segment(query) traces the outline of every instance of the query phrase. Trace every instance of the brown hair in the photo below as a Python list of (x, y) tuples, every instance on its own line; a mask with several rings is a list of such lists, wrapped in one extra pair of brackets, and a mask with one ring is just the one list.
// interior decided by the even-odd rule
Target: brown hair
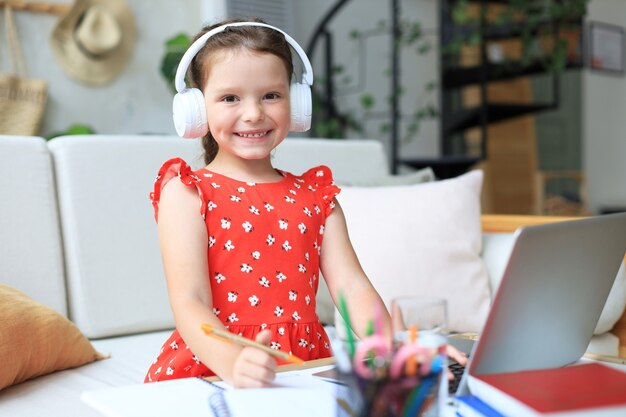
[[(238, 26), (227, 28), (223, 31), (209, 38), (190, 63), (188, 74), (191, 85), (202, 90), (206, 84), (209, 72), (208, 67), (211, 63), (211, 56), (214, 52), (227, 49), (245, 48), (257, 52), (273, 54), (284, 62), (289, 78), (293, 72), (293, 66), (291, 52), (289, 45), (282, 33), (272, 29), (258, 26)], [(218, 146), (210, 131), (202, 139), (202, 145), (204, 149), (204, 160), (207, 165), (216, 157)], [(265, 23), (261, 19), (253, 18), (251, 19), (227, 19), (217, 24), (205, 27), (194, 37), (193, 42), (209, 31), (223, 25), (239, 22), (254, 22)]]

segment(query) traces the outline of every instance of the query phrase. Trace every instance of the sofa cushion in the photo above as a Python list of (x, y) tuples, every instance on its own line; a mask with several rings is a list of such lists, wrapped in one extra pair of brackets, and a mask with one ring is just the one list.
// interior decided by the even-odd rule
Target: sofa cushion
[(0, 254), (0, 281), (28, 294), (36, 300), (53, 308), (62, 314), (67, 316), (66, 294), (64, 280), (63, 256), (55, 185), (51, 158), (44, 139), (37, 137), (13, 136), (0, 136), (0, 189), (2, 193), (0, 200), (0, 235), (2, 239)]
[(622, 316), (626, 307), (626, 272), (625, 263), (622, 262), (616, 276), (615, 280), (595, 329), (593, 334), (599, 335), (610, 331), (620, 319)]
[(366, 180), (362, 179), (346, 182), (348, 181), (335, 181), (341, 186), (348, 186), (371, 187), (388, 186), (411, 185), (434, 181), (436, 178), (433, 170), (429, 167), (412, 172), (399, 175), (392, 175), (388, 174), (372, 179)]
[(489, 309), (490, 295), (487, 273), (481, 257), (480, 195), (483, 175), (481, 171), (473, 171), (457, 178), (409, 186), (379, 187), (343, 187), (342, 193), (337, 198), (344, 211), (352, 243), (366, 273), (388, 306), (392, 297), (403, 295), (430, 295), (448, 299), (449, 329), (453, 331), (480, 331)]
[(70, 317), (88, 337), (95, 338), (174, 328), (174, 321), (169, 307), (157, 236), (157, 231), (149, 195), (159, 168), (165, 160), (179, 155), (197, 167), (203, 166), (199, 141), (187, 141), (171, 136), (94, 135), (90, 136), (75, 135), (55, 138), (48, 143), (55, 165), (66, 264)]
[(0, 372), (0, 389), (32, 378), (59, 370), (76, 367), (105, 357), (95, 350), (89, 341), (74, 324), (54, 310), (37, 302), (14, 288), (0, 284), (0, 360), (2, 364), (2, 372)]
[(357, 181), (374, 181), (389, 174), (389, 170), (383, 144), (378, 140), (355, 139), (344, 139), (340, 140), (312, 138), (288, 138), (274, 150), (273, 165), (277, 168), (299, 175), (311, 167), (322, 165), (328, 166), (332, 170), (334, 179), (337, 184), (351, 183)]
[(103, 417), (101, 413), (80, 400), (81, 392), (119, 386), (142, 384), (149, 366), (153, 362), (163, 343), (172, 331), (168, 330), (105, 339), (93, 340), (92, 344), (99, 352), (110, 355), (109, 359), (96, 361), (80, 367), (38, 377), (0, 391), (0, 416), (42, 417)]
[[(515, 242), (515, 234), (511, 233), (483, 233), (483, 252), (482, 257), (487, 267), (489, 275), (491, 291), (495, 294), (499, 286), (509, 258)], [(622, 262), (604, 308), (594, 331), (594, 335), (602, 335), (611, 330), (621, 317), (626, 307), (626, 273), (624, 261)]]
[[(190, 163), (194, 169), (204, 166), (200, 142), (172, 136), (142, 135), (78, 135), (55, 138), (49, 142), (55, 166), (67, 273), (67, 281), (71, 318), (88, 337), (96, 338), (173, 328), (174, 322), (169, 306), (153, 212), (148, 196), (159, 168), (167, 159), (181, 157)], [(299, 174), (321, 161), (327, 161), (336, 179), (341, 180), (377, 178), (388, 173), (381, 142), (362, 140), (338, 141), (289, 138), (275, 151), (274, 166)], [(345, 163), (356, 157), (361, 163)]]

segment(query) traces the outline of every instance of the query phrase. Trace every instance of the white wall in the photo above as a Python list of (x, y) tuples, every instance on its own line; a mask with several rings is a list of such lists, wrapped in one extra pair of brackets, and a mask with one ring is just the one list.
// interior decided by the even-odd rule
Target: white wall
[[(583, 78), (583, 103), (584, 125), (583, 148), (583, 164), (588, 180), (589, 197), (591, 208), (595, 211), (603, 207), (614, 206), (626, 208), (626, 78), (622, 76), (614, 76), (587, 70)], [(592, 0), (590, 4), (588, 20), (619, 25), (626, 28), (626, 2), (622, 0)]]
[[(16, 23), (29, 77), (45, 79), (49, 85), (49, 97), (41, 134), (47, 134), (63, 130), (75, 123), (87, 124), (99, 133), (174, 133), (171, 117), (171, 102), (172, 96), (159, 72), (160, 60), (163, 53), (165, 40), (178, 32), (196, 33), (204, 20), (211, 19), (213, 10), (219, 13), (223, 12), (223, 0), (186, 0), (184, 8), (179, 1), (163, 0), (126, 0), (135, 17), (137, 32), (134, 53), (121, 75), (108, 85), (98, 87), (85, 85), (67, 76), (57, 64), (50, 46), (50, 36), (59, 16), (53, 15), (15, 11)], [(6, 40), (3, 27), (0, 36), (0, 71), (4, 72), (10, 70), (6, 58)], [(51, 3), (72, 4), (66, 0), (50, 0)]]

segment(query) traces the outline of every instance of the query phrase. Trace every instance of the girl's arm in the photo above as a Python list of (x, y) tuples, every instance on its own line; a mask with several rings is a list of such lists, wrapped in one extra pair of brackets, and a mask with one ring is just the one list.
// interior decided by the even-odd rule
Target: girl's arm
[[(208, 323), (219, 328), (225, 328), (212, 311), (212, 300), (207, 259), (208, 238), (205, 224), (200, 214), (198, 194), (195, 189), (185, 185), (177, 178), (173, 178), (163, 188), (159, 204), (158, 233), (170, 304), (178, 331), (193, 353), (208, 367), (224, 380), (235, 386), (242, 387), (259, 387), (268, 385), (275, 377), (276, 361), (264, 351), (251, 347), (242, 347), (207, 337), (201, 329), (201, 323)], [(268, 344), (271, 336), (270, 331), (260, 332), (256, 340)]]
[(381, 298), (365, 274), (356, 255), (349, 238), (344, 214), (338, 202), (334, 199), (335, 206), (326, 220), (321, 253), (320, 267), (334, 302), (338, 305), (338, 298), (341, 293), (346, 300), (353, 329), (359, 337), (364, 337), (368, 322), (374, 318), (372, 314), (378, 308), (383, 314), (383, 322), (386, 334), (391, 335), (389, 316)]

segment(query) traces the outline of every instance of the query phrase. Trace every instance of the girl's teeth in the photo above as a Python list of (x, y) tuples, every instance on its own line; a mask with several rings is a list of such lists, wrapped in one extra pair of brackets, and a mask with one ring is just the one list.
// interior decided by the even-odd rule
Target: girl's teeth
[(242, 133), (238, 134), (242, 137), (249, 138), (258, 138), (263, 136), (267, 133), (265, 132), (261, 132), (263, 133), (251, 134), (246, 134)]

